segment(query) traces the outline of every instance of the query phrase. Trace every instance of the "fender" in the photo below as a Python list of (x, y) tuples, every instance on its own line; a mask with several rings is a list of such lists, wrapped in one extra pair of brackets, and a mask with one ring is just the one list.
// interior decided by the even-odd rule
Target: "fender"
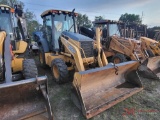
[(42, 31), (38, 31), (33, 33), (34, 39), (34, 41), (38, 43), (38, 45), (42, 45), (42, 46), (44, 50), (44, 52), (49, 52), (49, 46), (47, 41), (43, 36), (43, 32)]

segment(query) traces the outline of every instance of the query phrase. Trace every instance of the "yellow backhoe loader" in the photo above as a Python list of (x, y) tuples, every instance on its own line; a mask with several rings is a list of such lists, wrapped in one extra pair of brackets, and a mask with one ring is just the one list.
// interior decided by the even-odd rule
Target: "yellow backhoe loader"
[[(156, 77), (160, 77), (160, 75), (158, 75), (160, 72), (159, 68), (160, 64), (160, 47), (159, 49), (160, 44), (159, 41), (155, 41), (158, 40), (159, 36), (158, 31), (154, 37), (154, 39), (151, 39), (146, 37), (147, 35), (147, 26), (142, 24), (140, 25), (139, 25), (135, 23), (131, 23), (123, 24), (125, 23), (121, 24), (120, 23), (121, 35), (124, 37), (126, 37), (139, 40), (141, 43), (141, 48), (143, 52), (144, 50), (144, 55), (145, 53), (147, 57), (150, 57), (144, 61), (143, 61), (142, 65), (146, 65), (150, 70), (158, 76)], [(144, 67), (142, 66), (141, 66), (142, 68)]]
[(68, 11), (60, 10), (48, 10), (43, 12), (41, 16), (43, 20), (43, 26), (41, 31), (34, 32), (34, 39), (39, 45), (40, 50), (39, 57), (40, 61), (42, 65), (47, 65), (51, 67), (53, 78), (58, 84), (64, 83), (69, 81), (69, 73), (70, 69), (75, 71), (73, 80), (72, 99), (76, 106), (82, 110), (83, 114), (88, 119), (96, 115), (118, 103), (138, 92), (143, 89), (141, 81), (137, 71), (138, 65), (139, 67), (139, 62), (133, 61), (122, 63), (116, 65), (108, 62), (101, 46), (100, 41), (100, 30), (98, 27), (96, 30), (97, 36), (96, 41), (90, 38), (83, 35), (77, 33), (77, 28), (75, 22), (76, 17), (78, 13), (74, 13), (74, 9), (72, 12)]
[(155, 40), (159, 38), (159, 36), (158, 31), (154, 37), (154, 39), (147, 38), (147, 26), (142, 24), (141, 25), (134, 23), (130, 23), (124, 24), (126, 23), (121, 23), (119, 26), (121, 32), (121, 36), (134, 39), (140, 40), (141, 42), (142, 51), (146, 51), (145, 54), (146, 52), (147, 56), (151, 57), (158, 56), (160, 55), (159, 42)]
[[(32, 118), (34, 119), (53, 120), (53, 117), (49, 100), (48, 93), (47, 78), (46, 76), (38, 77), (38, 73), (36, 65), (33, 59), (25, 59), (23, 55), (27, 48), (27, 44), (25, 41), (16, 39), (16, 35), (21, 33), (19, 32), (15, 33), (14, 30), (15, 27), (13, 23), (15, 19), (16, 20), (19, 21), (19, 19), (14, 18), (16, 13), (13, 8), (10, 7), (6, 5), (0, 5), (0, 60), (0, 119), (3, 120), (8, 120), (12, 119), (14, 120), (25, 119), (27, 120)], [(45, 116), (46, 113), (46, 118)]]
[[(101, 38), (101, 42), (103, 46), (104, 52), (107, 58), (112, 60), (110, 61), (116, 64), (132, 60), (136, 60), (141, 62), (142, 63), (140, 67), (139, 68), (139, 72), (144, 76), (142, 77), (153, 78), (159, 78), (160, 76), (158, 75), (160, 71), (159, 70), (160, 57), (157, 57), (149, 58), (151, 54), (151, 52), (147, 47), (145, 43), (145, 42), (131, 38), (121, 37), (121, 35), (119, 31), (119, 25), (123, 24), (122, 23), (118, 21), (108, 20), (101, 20), (93, 22), (96, 28), (97, 27), (101, 27), (102, 31)], [(80, 30), (81, 34), (83, 34), (87, 35), (91, 38), (94, 38), (95, 32), (94, 34), (94, 30), (92, 31), (83, 27), (82, 26)], [(123, 36), (127, 36), (125, 32)], [(129, 34), (128, 36), (130, 36)], [(91, 34), (88, 34), (89, 33)]]
[(141, 42), (135, 39), (121, 37), (119, 30), (119, 26), (117, 25), (122, 24), (118, 21), (108, 20), (99, 20), (101, 21), (96, 21), (94, 22), (95, 26), (101, 26), (102, 28), (102, 40), (104, 48), (105, 51), (104, 51), (107, 58), (112, 57), (112, 61), (113, 63), (117, 63), (124, 62), (130, 60), (143, 60), (147, 58), (148, 56), (144, 53), (147, 51), (143, 51), (141, 46)]

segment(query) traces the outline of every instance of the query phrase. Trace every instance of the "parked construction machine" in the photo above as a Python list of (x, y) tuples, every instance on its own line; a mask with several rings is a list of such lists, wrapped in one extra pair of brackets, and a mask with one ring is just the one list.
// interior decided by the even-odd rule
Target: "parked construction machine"
[[(147, 56), (151, 57), (158, 56), (160, 55), (159, 42), (158, 42), (155, 40), (147, 37), (147, 26), (142, 24), (133, 23), (127, 22), (129, 23), (123, 23), (119, 24), (119, 26), (121, 37), (129, 38), (134, 39), (142, 41), (141, 42), (142, 51), (147, 51), (145, 52)], [(154, 38), (156, 38), (154, 39), (158, 38), (158, 33), (157, 33)]]
[(113, 63), (117, 63), (124, 62), (130, 60), (145, 60), (143, 59), (147, 58), (146, 51), (143, 51), (141, 46), (141, 42), (137, 40), (134, 39), (121, 37), (118, 25), (122, 23), (121, 22), (112, 20), (99, 20), (101, 21), (96, 21), (94, 22), (95, 26), (101, 26), (103, 30), (102, 31), (102, 38), (103, 46), (106, 57), (112, 57), (112, 61)]
[[(123, 37), (119, 29), (119, 25), (123, 25), (122, 24), (120, 21), (108, 20), (101, 20), (93, 22), (95, 27), (101, 27), (101, 32), (102, 30), (101, 37), (101, 41), (104, 51), (105, 54), (108, 59), (111, 59), (111, 62), (116, 63), (121, 63), (126, 61), (135, 60), (139, 61), (142, 63), (140, 67), (139, 66), (139, 70), (143, 75), (143, 77), (152, 78), (156, 78), (156, 79), (160, 77), (158, 74), (160, 73), (159, 68), (159, 57), (154, 57), (153, 56), (152, 51), (149, 49), (147, 49), (147, 42), (146, 42), (142, 39), (145, 37), (141, 37), (142, 41), (136, 39), (131, 37), (127, 38), (126, 37), (126, 33), (124, 30)], [(91, 38), (94, 38), (95, 34), (95, 32), (93, 29), (92, 31), (86, 28), (82, 27), (79, 29), (81, 34), (87, 35)], [(154, 58), (150, 58), (148, 57), (152, 57)]]
[(41, 14), (43, 21), (43, 26), (41, 31), (34, 32), (34, 37), (35, 41), (39, 44), (40, 51), (39, 55), (40, 61), (42, 65), (47, 65), (51, 67), (53, 78), (59, 84), (67, 82), (69, 77), (69, 70), (75, 70), (74, 75), (71, 93), (72, 93), (71, 97), (73, 101), (79, 109), (81, 109), (83, 113), (86, 118), (90, 118), (96, 115), (118, 103), (138, 92), (142, 90), (142, 84), (139, 76), (137, 72), (137, 69), (139, 65), (139, 62), (133, 61), (122, 63), (116, 65), (108, 62), (101, 46), (100, 41), (100, 30), (98, 27), (96, 30), (96, 41), (86, 36), (77, 33), (76, 20), (77, 13), (74, 13), (74, 9), (72, 12), (68, 11), (60, 10), (47, 10)]
[(146, 62), (144, 62), (146, 66), (150, 69), (159, 76), (158, 74), (160, 71), (159, 71), (160, 55), (160, 47), (159, 49), (160, 44), (158, 40), (157, 42), (156, 39), (158, 39), (158, 32), (155, 36), (154, 39), (148, 38), (147, 31), (147, 26), (142, 24), (130, 23), (122, 23), (124, 24), (120, 24), (120, 26), (121, 36), (130, 38), (139, 40), (140, 42), (141, 40), (141, 47), (142, 51), (145, 51), (146, 56), (151, 57), (145, 61), (148, 61), (148, 63)]
[[(23, 119), (40, 119), (47, 120), (45, 119), (53, 120), (53, 117), (49, 100), (48, 94), (47, 77), (45, 76), (38, 77), (38, 73), (36, 65), (33, 59), (25, 59), (23, 55), (27, 48), (27, 42), (25, 42), (26, 38), (26, 37), (23, 31), (19, 32), (15, 32), (15, 26), (18, 30), (22, 30), (19, 26), (19, 25), (23, 26), (23, 22), (14, 15), (18, 14), (14, 11), (16, 10), (6, 5), (0, 5), (0, 119), (3, 120), (7, 120), (14, 119), (12, 120)], [(16, 38), (19, 34), (22, 38), (22, 40)], [(16, 22), (21, 22), (17, 24), (17, 28), (16, 26)], [(23, 33), (23, 35), (21, 34), (19, 33)]]
[[(160, 55), (159, 42), (158, 42), (155, 40), (147, 37), (147, 25), (140, 24), (128, 22), (129, 23), (125, 23), (121, 22), (123, 23), (119, 24), (119, 26), (121, 37), (129, 38), (134, 39), (142, 41), (141, 42), (142, 51), (147, 51), (145, 52), (146, 56), (152, 57), (157, 56), (159, 56)], [(154, 38), (156, 38), (154, 39), (158, 38), (158, 33), (157, 33)]]

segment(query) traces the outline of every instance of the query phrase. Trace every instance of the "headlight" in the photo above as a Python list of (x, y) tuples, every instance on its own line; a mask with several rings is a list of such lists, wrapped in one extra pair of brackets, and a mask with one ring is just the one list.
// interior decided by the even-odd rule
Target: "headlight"
[(1, 10), (4, 10), (6, 8), (2, 7), (1, 6)]

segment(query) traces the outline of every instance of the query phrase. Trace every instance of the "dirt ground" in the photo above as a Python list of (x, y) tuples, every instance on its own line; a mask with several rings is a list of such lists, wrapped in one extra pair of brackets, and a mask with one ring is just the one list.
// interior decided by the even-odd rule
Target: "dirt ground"
[[(118, 104), (117, 104), (109, 109), (90, 119), (91, 120), (159, 120), (160, 118), (160, 81), (155, 80), (151, 80), (144, 78), (141, 77), (144, 86), (144, 90), (138, 93)], [(52, 79), (51, 71), (49, 67), (44, 69), (40, 65), (38, 61), (38, 57), (35, 57), (35, 60), (38, 66), (39, 74), (42, 75), (47, 75), (48, 77), (49, 90), (50, 100), (52, 107), (54, 116), (54, 120), (86, 120), (86, 119), (82, 114), (80, 110), (75, 106), (71, 100), (70, 96), (71, 90), (70, 92), (71, 84), (72, 83), (68, 83), (61, 85), (56, 84)]]

